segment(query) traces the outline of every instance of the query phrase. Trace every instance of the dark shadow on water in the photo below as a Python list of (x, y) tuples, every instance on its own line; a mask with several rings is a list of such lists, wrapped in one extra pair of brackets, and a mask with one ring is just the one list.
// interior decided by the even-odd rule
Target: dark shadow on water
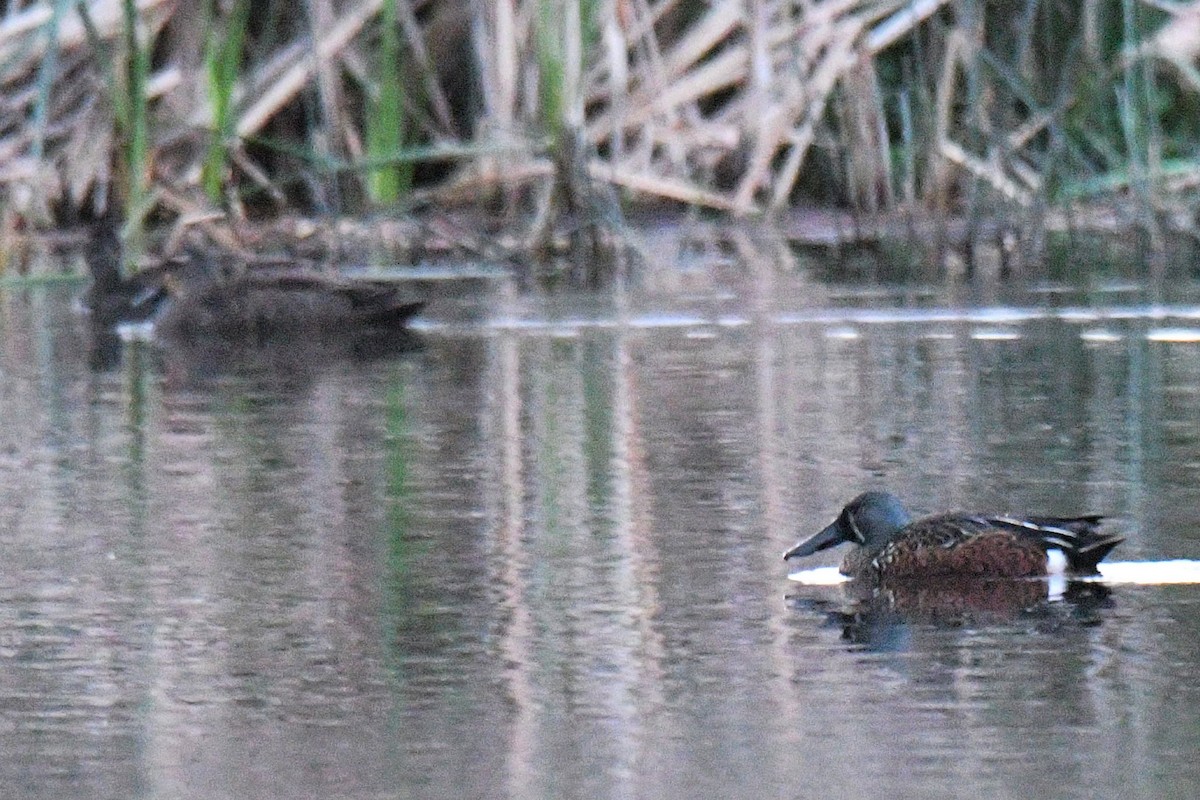
[(1014, 626), (1042, 633), (1101, 625), (1103, 611), (1113, 606), (1112, 590), (1104, 584), (1070, 580), (1061, 595), (1051, 596), (1047, 581), (955, 579), (948, 580), (868, 585), (861, 583), (845, 584), (841, 598), (790, 595), (786, 600), (792, 609), (823, 614), (823, 627), (841, 631), (842, 639), (862, 649), (881, 652), (900, 652), (909, 648), (912, 630), (919, 628), (974, 630)]

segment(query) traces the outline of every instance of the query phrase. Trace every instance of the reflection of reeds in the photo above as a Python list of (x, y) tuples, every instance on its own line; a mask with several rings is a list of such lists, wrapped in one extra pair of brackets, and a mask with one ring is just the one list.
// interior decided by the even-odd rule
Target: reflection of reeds
[(580, 212), (554, 206), (555, 185), (564, 185), (564, 142), (570, 142), (570, 175), (636, 195), (742, 213), (770, 211), (804, 199), (877, 213), (922, 205), (953, 213), (1037, 212), (1049, 203), (1120, 199), (1131, 219), (1154, 232), (1165, 216), (1186, 227), (1200, 171), (1193, 154), (1200, 139), (1200, 12), (1134, 0), (1095, 0), (1075, 5), (951, 3), (946, 0), (840, 0), (802, 5), (685, 0), (526, 0), (474, 4), (461, 0), (368, 0), (305, 3), (302, 14), (279, 0), (214, 0), (205, 6), (156, 0), (93, 0), (72, 5), (46, 0), (8, 14), (0, 24), (0, 185), (25, 216), (49, 220), (52, 208), (86, 204), (90, 194), (122, 196), (139, 217), (152, 210), (151, 178), (173, 196), (252, 205), (261, 199), (348, 210), (403, 201), (413, 184), (424, 197), (445, 203), (486, 197), (540, 220)]

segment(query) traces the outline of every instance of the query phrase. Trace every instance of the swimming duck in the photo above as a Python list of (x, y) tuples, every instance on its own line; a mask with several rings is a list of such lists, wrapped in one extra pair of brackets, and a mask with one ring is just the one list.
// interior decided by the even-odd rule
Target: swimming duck
[(1004, 578), (1041, 576), (1048, 574), (1049, 552), (1056, 549), (1065, 556), (1067, 569), (1074, 574), (1096, 574), (1098, 563), (1124, 538), (1099, 531), (1102, 516), (1050, 517), (947, 513), (914, 520), (895, 495), (880, 491), (869, 491), (855, 497), (829, 526), (785, 552), (785, 560), (804, 557), (845, 542), (855, 545), (843, 561), (839, 572), (852, 578), (872, 580), (918, 578), (928, 576), (962, 576)]
[(208, 338), (247, 343), (286, 342), (297, 337), (336, 340), (401, 332), (425, 303), (404, 298), (396, 283), (329, 275), (305, 268), (269, 268), (229, 265), (204, 254), (191, 253), (182, 258), (123, 279), (120, 272), (121, 249), (114, 225), (102, 223), (97, 225), (85, 257), (94, 281), (85, 300), (98, 324), (105, 326), (152, 320), (157, 338), (195, 340)]
[(402, 331), (425, 303), (404, 298), (395, 283), (331, 276), (302, 268), (274, 269), (249, 267), (227, 270), (201, 261), (166, 276), (165, 283), (169, 300), (156, 325), (156, 332), (167, 338), (195, 339), (211, 337), (229, 341), (270, 342), (302, 337), (330, 340)]

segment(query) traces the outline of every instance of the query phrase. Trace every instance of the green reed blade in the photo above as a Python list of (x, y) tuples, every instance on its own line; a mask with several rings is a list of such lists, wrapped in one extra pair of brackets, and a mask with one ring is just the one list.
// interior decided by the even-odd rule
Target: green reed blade
[[(211, 136), (202, 172), (201, 184), (206, 194), (214, 202), (220, 202), (224, 184), (230, 139), (234, 132), (233, 96), (239, 74), (251, 7), (249, 0), (237, 0), (224, 25), (212, 24), (205, 58), (209, 92), (213, 111)], [(209, 18), (215, 22), (217, 14), (214, 0), (209, 6)]]
[(386, 0), (381, 11), (380, 49), (377, 65), (378, 91), (369, 98), (365, 123), (368, 159), (381, 165), (367, 172), (367, 191), (372, 202), (379, 204), (393, 204), (410, 191), (413, 170), (410, 162), (394, 160), (404, 150), (406, 121), (404, 108), (403, 55), (400, 39), (397, 0)]

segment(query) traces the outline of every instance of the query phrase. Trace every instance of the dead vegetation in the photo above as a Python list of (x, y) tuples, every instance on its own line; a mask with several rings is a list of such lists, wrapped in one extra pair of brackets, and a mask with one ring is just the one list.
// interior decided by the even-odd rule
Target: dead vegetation
[(736, 216), (787, 215), (796, 207), (838, 207), (869, 218), (919, 215), (1013, 219), (1033, 234), (1053, 215), (1084, 207), (1138, 228), (1155, 240), (1178, 233), (1195, 237), (1200, 135), (1200, 4), (1104, 0), (1064, 3), (925, 0), (831, 0), (816, 2), (754, 0), (510, 0), (474, 4), (465, 0), (315, 0), (299, 5), (268, 0), (83, 0), (73, 3), (0, 2), (0, 195), (6, 227), (49, 226), (97, 213), (111, 200), (125, 210), (133, 237), (143, 224), (202, 225), (238, 244), (223, 222), (301, 214), (360, 214), (376, 209), (471, 209), (491, 227), (515, 233), (516, 247), (537, 251), (602, 247), (630, 201), (681, 205)]

